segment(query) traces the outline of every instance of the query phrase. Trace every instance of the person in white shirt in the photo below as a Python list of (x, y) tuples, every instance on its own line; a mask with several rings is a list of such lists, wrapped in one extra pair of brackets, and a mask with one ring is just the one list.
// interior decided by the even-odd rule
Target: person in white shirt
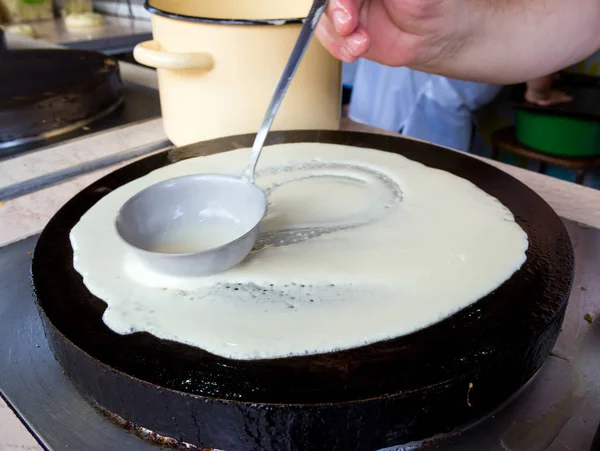
[(390, 67), (369, 60), (361, 59), (354, 63), (356, 67), (352, 84), (352, 92), (348, 115), (353, 121), (394, 132), (399, 132), (404, 135), (462, 151), (470, 151), (474, 127), (474, 112), (492, 101), (502, 89), (502, 85), (457, 80), (414, 70), (406, 67)]

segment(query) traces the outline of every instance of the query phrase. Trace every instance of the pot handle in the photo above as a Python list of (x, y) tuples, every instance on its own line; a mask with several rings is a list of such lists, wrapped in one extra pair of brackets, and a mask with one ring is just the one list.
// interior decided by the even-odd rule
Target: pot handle
[(188, 53), (183, 53), (167, 52), (162, 50), (160, 43), (154, 40), (151, 40), (140, 43), (134, 48), (133, 55), (136, 61), (141, 64), (158, 69), (183, 70), (211, 70), (214, 66), (214, 59), (212, 55), (206, 52)]

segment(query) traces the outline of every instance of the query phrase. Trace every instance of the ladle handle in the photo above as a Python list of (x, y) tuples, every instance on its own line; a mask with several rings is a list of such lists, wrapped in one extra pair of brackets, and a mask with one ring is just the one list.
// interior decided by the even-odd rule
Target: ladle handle
[(241, 177), (250, 183), (254, 183), (255, 171), (258, 160), (267, 135), (271, 127), (272, 123), (296, 71), (303, 56), (314, 31), (326, 7), (328, 0), (314, 0), (310, 11), (304, 22), (299, 35), (292, 52), (276, 88), (252, 147), (251, 156), (247, 167)]

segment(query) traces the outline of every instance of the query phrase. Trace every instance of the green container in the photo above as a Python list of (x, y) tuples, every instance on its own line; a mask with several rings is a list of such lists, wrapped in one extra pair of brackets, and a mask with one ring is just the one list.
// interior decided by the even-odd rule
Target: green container
[(581, 118), (550, 114), (518, 109), (516, 113), (516, 133), (518, 141), (540, 152), (559, 156), (574, 157), (581, 157), (600, 156), (600, 122)]

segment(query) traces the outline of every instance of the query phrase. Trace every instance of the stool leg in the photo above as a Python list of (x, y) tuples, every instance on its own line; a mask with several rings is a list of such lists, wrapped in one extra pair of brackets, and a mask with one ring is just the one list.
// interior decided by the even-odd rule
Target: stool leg
[(586, 174), (586, 170), (578, 170), (576, 174), (576, 183), (582, 185), (583, 185)]

